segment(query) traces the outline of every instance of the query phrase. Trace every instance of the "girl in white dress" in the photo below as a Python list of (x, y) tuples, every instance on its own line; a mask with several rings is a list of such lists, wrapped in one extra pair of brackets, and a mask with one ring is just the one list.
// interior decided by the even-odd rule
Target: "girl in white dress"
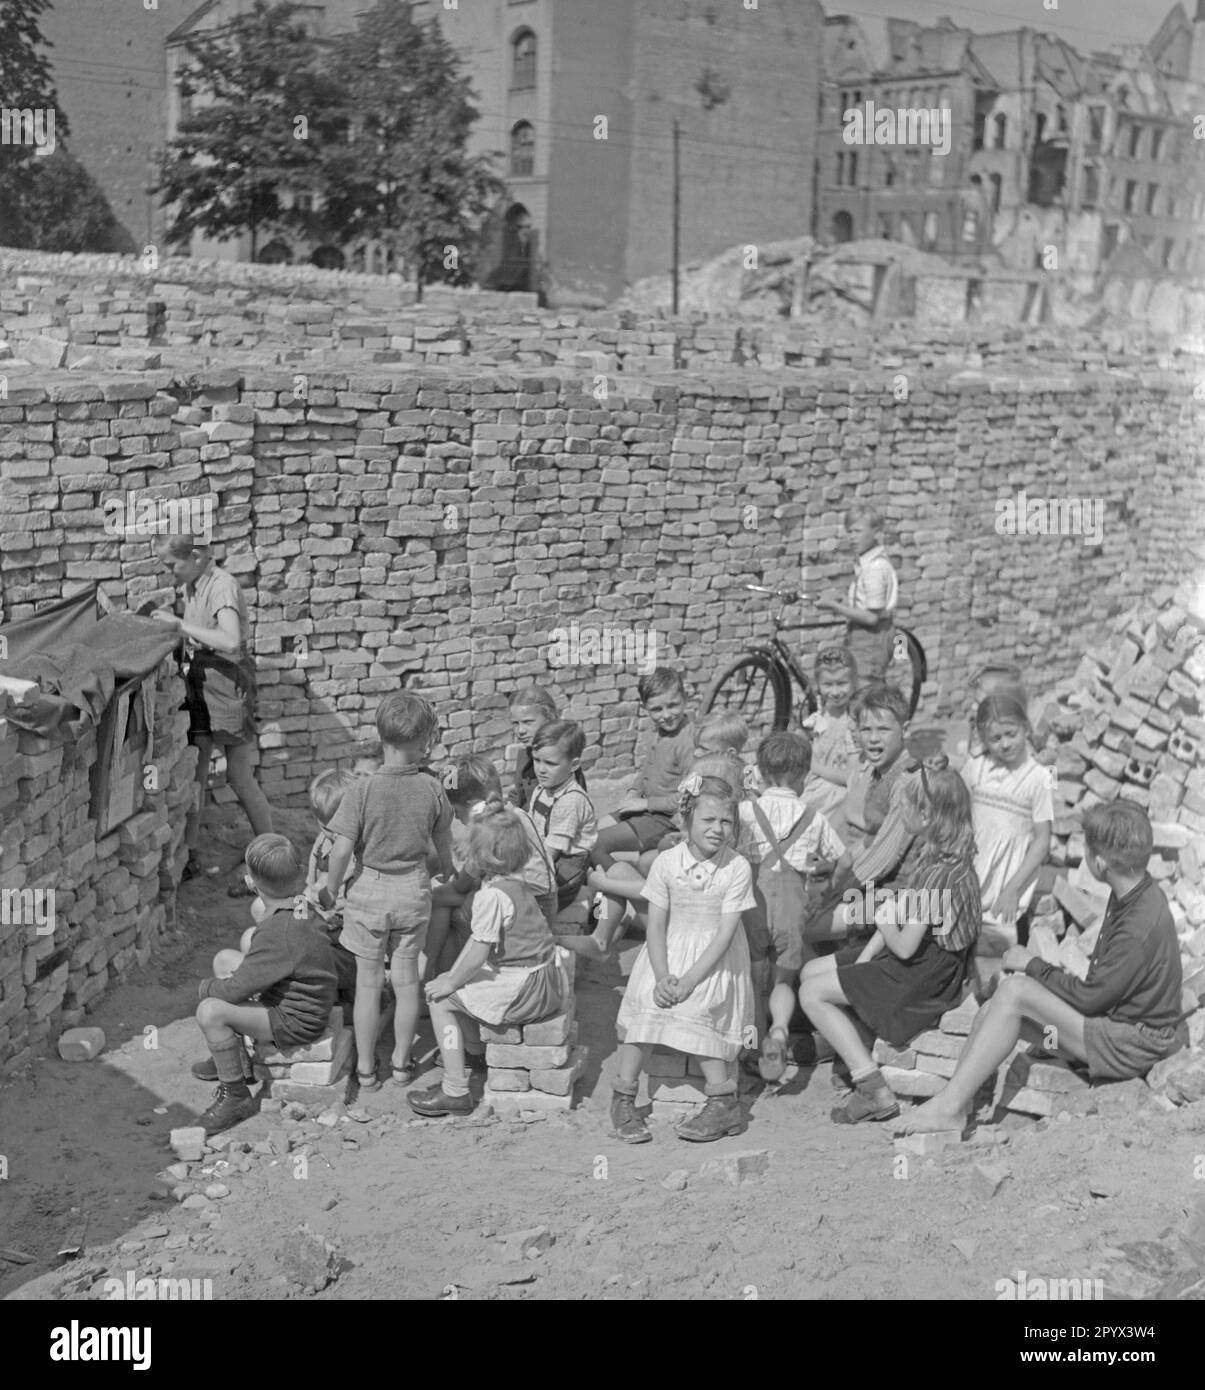
[(617, 1024), (625, 1030), (610, 1114), (616, 1136), (628, 1143), (648, 1142), (652, 1136), (634, 1108), (639, 1079), (652, 1046), (659, 1044), (695, 1056), (703, 1071), (708, 1099), (704, 1112), (685, 1121), (677, 1130), (680, 1138), (703, 1143), (744, 1129), (731, 1065), (755, 1031), (749, 952), (740, 914), (755, 906), (750, 865), (732, 847), (737, 825), (737, 793), (725, 779), (694, 774), (683, 785), (680, 804), (685, 841), (659, 855), (650, 868), (643, 896), (649, 905), (647, 939), (633, 968), (618, 1015)]
[(985, 752), (970, 757), (961, 772), (971, 796), (977, 852), (975, 867), (981, 886), (983, 921), (978, 954), (998, 957), (1018, 942), (1017, 921), (1034, 896), (1038, 871), (1047, 859), (1051, 841), (1053, 810), (1051, 769), (1037, 762), (1027, 744), (1029, 730), (1027, 710), (1017, 693), (999, 690), (981, 702), (976, 713), (977, 727)]

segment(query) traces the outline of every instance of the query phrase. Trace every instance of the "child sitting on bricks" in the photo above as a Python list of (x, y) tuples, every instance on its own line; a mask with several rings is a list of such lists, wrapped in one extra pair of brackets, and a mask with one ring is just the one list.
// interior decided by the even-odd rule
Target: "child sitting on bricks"
[(1091, 807), (1083, 816), (1084, 860), (1091, 874), (1110, 888), (1110, 897), (1086, 978), (1082, 980), (1014, 945), (1003, 957), (1005, 974), (990, 1001), (978, 1012), (953, 1076), (942, 1090), (908, 1117), (902, 1128), (909, 1132), (962, 1131), (976, 1093), (1011, 1053), (1028, 1024), (1046, 1030), (1043, 1046), (1086, 1064), (1092, 1082), (1116, 1081), (1145, 1076), (1153, 1065), (1186, 1045), (1189, 1036), (1182, 1018), (1182, 967), (1174, 921), (1163, 892), (1146, 871), (1153, 848), (1152, 826), (1145, 811), (1133, 801), (1121, 799)]
[[(509, 711), (515, 736), (518, 741), (518, 756), (512, 780), (507, 792), (509, 800), (515, 805), (527, 809), (538, 785), (534, 767), (533, 744), (534, 736), (543, 725), (555, 722), (560, 718), (557, 707), (549, 692), (536, 685), (531, 685), (521, 689), (513, 698)], [(579, 766), (574, 772), (574, 780), (583, 791), (588, 790), (585, 776)]]
[(592, 868), (612, 869), (617, 853), (634, 860), (645, 850), (655, 849), (661, 839), (675, 829), (673, 818), (677, 809), (677, 787), (694, 760), (695, 736), (687, 710), (685, 689), (678, 672), (660, 666), (639, 679), (637, 687), (640, 701), (656, 730), (655, 742), (644, 766), (614, 815), (600, 821), (598, 839), (589, 860)]
[(922, 766), (920, 777), (905, 784), (903, 815), (910, 832), (918, 837), (915, 865), (906, 885), (849, 905), (859, 919), (870, 918), (874, 933), (855, 961), (839, 956), (812, 960), (804, 966), (799, 991), (800, 1004), (818, 1031), (828, 1040), (845, 1065), (854, 1092), (845, 1106), (831, 1112), (835, 1123), (888, 1120), (899, 1114), (898, 1102), (872, 1059), (871, 1048), (878, 1037), (899, 1048), (960, 1002), (981, 924), (979, 885), (974, 872), (974, 842), (969, 793), (958, 774), (949, 769), (928, 774)]
[(705, 1077), (707, 1102), (703, 1112), (686, 1120), (676, 1131), (681, 1139), (707, 1143), (745, 1128), (732, 1067), (752, 1030), (754, 1015), (749, 953), (740, 915), (755, 905), (750, 866), (732, 847), (738, 821), (738, 794), (727, 780), (697, 774), (687, 778), (680, 807), (687, 840), (659, 855), (650, 870), (644, 893), (649, 905), (647, 939), (632, 969), (616, 1021), (625, 1031), (612, 1097), (611, 1120), (616, 1137), (629, 1144), (648, 1142), (652, 1136), (635, 1108), (639, 1077), (655, 1044), (696, 1056)]
[(802, 721), (803, 730), (809, 735), (812, 745), (811, 767), (801, 796), (806, 806), (827, 816), (835, 832), (840, 834), (844, 803), (850, 776), (858, 764), (860, 752), (856, 736), (856, 723), (850, 708), (852, 698), (857, 686), (857, 667), (852, 655), (846, 647), (824, 647), (816, 656), (814, 671), (819, 708)]
[[(580, 952), (600, 959), (614, 951), (622, 937), (621, 926), (626, 914), (635, 913), (638, 918), (647, 906), (643, 900), (643, 890), (648, 871), (657, 854), (683, 841), (683, 831), (677, 826), (659, 840), (655, 848), (644, 851), (635, 864), (616, 860), (609, 869), (595, 868), (588, 873), (589, 886), (597, 891), (595, 901), (597, 925), (591, 937), (581, 939)], [(705, 716), (695, 724), (693, 756), (688, 775), (699, 772), (722, 777), (744, 795), (754, 790), (758, 782), (756, 767), (746, 767), (741, 756), (749, 735), (748, 726), (740, 716), (726, 711), (719, 711)]]
[(593, 804), (574, 778), (585, 746), (585, 735), (580, 725), (572, 721), (562, 720), (543, 725), (534, 737), (532, 749), (537, 786), (530, 803), (529, 812), (539, 831), (554, 866), (558, 911), (572, 903), (585, 884), (589, 856), (598, 838)]
[[(337, 993), (337, 972), (334, 954), (321, 923), (304, 898), (304, 867), (298, 851), (285, 836), (265, 833), (252, 841), (244, 856), (249, 884), (265, 903), (267, 914), (244, 942), (246, 953), (220, 952), (215, 961), (215, 977), (200, 982), (196, 1018), (209, 1048), (218, 1085), (214, 1103), (201, 1115), (200, 1124), (208, 1134), (220, 1133), (252, 1115), (256, 1108), (247, 1083), (252, 1069), (242, 1041), (245, 1035), (283, 1049), (315, 1041), (325, 1031)], [(237, 965), (228, 978), (219, 978), (218, 971)]]
[[(435, 885), (432, 892), (433, 907), (427, 941), (427, 967), (425, 984), (444, 971), (445, 946), (451, 936), (456, 957), (469, 940), (473, 899), (482, 882), (465, 867), (462, 856), (452, 881)], [(467, 756), (454, 761), (445, 786), (456, 822), (467, 830), (476, 820), (505, 808), (501, 779), (493, 762), (477, 756)], [(556, 872), (536, 822), (525, 810), (511, 808), (526, 832), (531, 853), (517, 876), (531, 888), (546, 919), (551, 924), (557, 912)]]
[(443, 1069), (443, 1083), (424, 1092), (410, 1091), (407, 1101), (415, 1112), (426, 1117), (470, 1113), (474, 1108), (465, 1067), (466, 1031), (473, 1051), (481, 1050), (477, 1022), (499, 1027), (539, 1022), (561, 1011), (570, 991), (568, 980), (557, 964), (553, 934), (530, 886), (519, 877), (531, 856), (531, 842), (519, 814), (499, 805), (470, 825), (464, 869), (482, 884), (473, 896), (470, 938), (451, 969), (428, 983), (425, 990)]
[(763, 1080), (776, 1083), (784, 1075), (789, 1026), (794, 1012), (800, 971), (815, 953), (804, 941), (805, 923), (818, 897), (814, 887), (822, 877), (848, 867), (849, 856), (824, 814), (807, 807), (801, 796), (811, 765), (812, 746), (806, 735), (784, 730), (765, 737), (757, 749), (758, 766), (765, 789), (758, 799), (740, 805), (741, 852), (754, 867), (756, 907), (744, 916), (757, 998), (757, 1024), (761, 1041), (758, 1069)]
[(812, 944), (844, 939), (851, 934), (858, 936), (857, 925), (849, 922), (842, 903), (847, 891), (870, 885), (889, 887), (900, 875), (915, 835), (908, 827), (902, 798), (910, 780), (915, 780), (915, 765), (906, 752), (907, 700), (897, 688), (880, 684), (865, 690), (856, 703), (861, 760), (851, 775), (842, 813), (842, 839), (853, 856), (851, 865), (833, 876), (831, 885), (807, 927), (807, 940)]
[[(315, 907), (328, 932), (335, 953), (339, 975), (339, 1003), (353, 1004), (357, 969), (354, 956), (340, 943), (347, 891), (355, 875), (346, 876), (337, 890), (333, 907), (325, 911), (320, 904), (320, 894), (328, 876), (330, 856), (336, 840), (329, 826), (346, 791), (357, 779), (354, 771), (339, 771), (332, 768), (317, 775), (310, 784), (309, 793), (310, 804), (318, 825), (318, 832), (311, 848), (306, 875), (306, 896)], [(253, 917), (257, 915), (258, 902), (252, 906)]]
[(427, 858), (432, 843), (445, 879), (452, 877), (451, 832), (452, 813), (440, 780), (421, 767), (438, 735), (438, 719), (429, 701), (414, 693), (400, 690), (383, 698), (375, 719), (384, 750), (384, 767), (348, 786), (329, 826), (335, 837), (321, 899), (324, 908), (332, 907), (354, 853), (357, 874), (346, 896), (341, 943), (358, 959), (354, 1015), (358, 1077), (361, 1091), (379, 1090), (375, 1055), (386, 958), (395, 994), (393, 1080), (406, 1085), (413, 1079), (411, 1053), (420, 1007), (420, 956), (424, 947), (431, 911), (431, 882)]

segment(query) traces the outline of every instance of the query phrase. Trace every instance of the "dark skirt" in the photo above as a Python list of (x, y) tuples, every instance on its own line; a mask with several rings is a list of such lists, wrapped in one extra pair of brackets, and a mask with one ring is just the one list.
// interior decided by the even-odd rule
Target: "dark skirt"
[(962, 1002), (962, 990), (974, 953), (973, 945), (958, 953), (948, 952), (938, 945), (930, 933), (926, 935), (914, 956), (904, 961), (886, 949), (873, 960), (862, 964), (839, 964), (836, 975), (846, 998), (862, 1020), (874, 1030), (876, 1037), (896, 1047), (904, 1047), (916, 1034), (936, 1025), (942, 1015)]

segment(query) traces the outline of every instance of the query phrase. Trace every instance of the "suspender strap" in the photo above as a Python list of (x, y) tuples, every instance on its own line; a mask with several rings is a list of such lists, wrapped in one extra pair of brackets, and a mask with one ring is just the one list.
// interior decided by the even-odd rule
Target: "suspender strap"
[(785, 855), (809, 826), (813, 819), (815, 812), (811, 809), (805, 811), (786, 835), (780, 841), (776, 836), (762, 808), (755, 801), (751, 803), (753, 813), (765, 838), (769, 845), (767, 860), (772, 856), (778, 860), (783, 868), (790, 867), (787, 863)]

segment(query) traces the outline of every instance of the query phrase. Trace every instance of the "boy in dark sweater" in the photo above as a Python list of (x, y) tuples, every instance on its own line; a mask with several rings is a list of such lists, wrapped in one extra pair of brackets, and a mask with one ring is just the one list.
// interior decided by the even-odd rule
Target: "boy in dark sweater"
[(1175, 927), (1165, 896), (1145, 869), (1154, 845), (1151, 825), (1145, 811), (1133, 801), (1121, 799), (1092, 807), (1084, 816), (1085, 861), (1092, 875), (1109, 886), (1111, 895), (1085, 980), (1081, 980), (1018, 946), (1004, 956), (1006, 975), (993, 997), (977, 1016), (956, 1071), (942, 1091), (913, 1113), (904, 1126), (910, 1133), (962, 1129), (975, 1093), (1012, 1051), (1027, 1020), (1045, 1028), (1059, 1051), (1086, 1064), (1093, 1082), (1143, 1077), (1155, 1063), (1183, 1047), (1188, 1039), (1181, 1008), (1182, 970)]
[(266, 912), (251, 938), (244, 958), (228, 979), (211, 978), (201, 982), (196, 1017), (213, 1059), (219, 1085), (214, 1102), (199, 1120), (208, 1135), (228, 1129), (254, 1113), (255, 1107), (246, 1078), (251, 1070), (242, 1039), (245, 1035), (286, 1048), (314, 1041), (323, 1034), (337, 996), (337, 966), (323, 923), (304, 898), (305, 865), (291, 842), (280, 834), (265, 834), (252, 841), (245, 855), (248, 880), (265, 904)]

